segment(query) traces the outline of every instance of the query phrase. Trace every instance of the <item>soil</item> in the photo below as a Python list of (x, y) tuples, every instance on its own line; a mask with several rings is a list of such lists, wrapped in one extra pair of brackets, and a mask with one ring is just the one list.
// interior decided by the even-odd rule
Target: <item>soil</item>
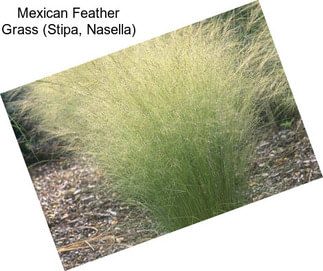
[(322, 177), (321, 172), (306, 132), (301, 121), (297, 121), (299, 122), (291, 128), (280, 128), (279, 130), (269, 131), (263, 140), (259, 144), (256, 149), (256, 153), (252, 175), (249, 181), (249, 186), (248, 195), (251, 201), (256, 201), (272, 195), (300, 185)]
[[(104, 191), (102, 187), (103, 180), (100, 174), (88, 162), (86, 158), (75, 159), (48, 162), (42, 165), (35, 165), (29, 168), (30, 173), (55, 243), (65, 269), (71, 268), (81, 264), (132, 246), (160, 235), (156, 230), (156, 225), (147, 212), (139, 208), (121, 203), (112, 191)], [(322, 177), (308, 138), (301, 122), (297, 124), (290, 128), (283, 128), (269, 131), (257, 147), (254, 161), (252, 177), (250, 177), (248, 195), (250, 201), (255, 201)]]
[(64, 268), (68, 269), (101, 257), (124, 249), (153, 238), (157, 236), (156, 226), (147, 213), (136, 207), (127, 205), (119, 202), (115, 194), (110, 191), (103, 190), (102, 185), (103, 180), (98, 172), (93, 169), (88, 163), (86, 158), (51, 162), (41, 165), (33, 166), (29, 170), (42, 207)]

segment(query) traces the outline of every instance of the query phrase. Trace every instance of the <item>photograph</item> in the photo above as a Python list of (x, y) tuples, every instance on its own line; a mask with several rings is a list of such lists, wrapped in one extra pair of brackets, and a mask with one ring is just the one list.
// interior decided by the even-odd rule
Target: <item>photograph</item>
[(62, 263), (66, 270), (205, 220), (309, 182), (322, 177), (320, 169), (259, 3), (256, 1), (155, 38), (14, 89), (1, 94), (13, 129)]

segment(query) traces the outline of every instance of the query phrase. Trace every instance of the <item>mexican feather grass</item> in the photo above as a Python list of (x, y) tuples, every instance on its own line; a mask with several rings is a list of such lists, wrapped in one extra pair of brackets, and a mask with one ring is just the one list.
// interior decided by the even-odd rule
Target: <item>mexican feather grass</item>
[[(263, 27), (253, 31), (254, 35), (243, 35), (261, 19), (251, 16), (248, 12), (237, 14), (231, 12), (217, 19), (204, 21), (85, 64), (31, 84), (19, 106), (21, 112), (31, 121), (38, 123), (38, 130), (44, 131), (48, 138), (57, 137), (66, 142), (66, 149), (89, 156), (104, 172), (108, 185), (113, 187), (123, 200), (140, 205), (149, 210), (163, 230), (171, 231), (233, 209), (246, 203), (244, 189), (248, 179), (255, 139), (254, 134), (264, 109), (275, 95), (286, 95), (286, 87), (273, 82), (287, 82), (278, 72), (280, 65), (276, 52), (269, 48), (273, 48), (268, 30)], [(245, 20), (244, 25), (251, 24), (248, 29), (236, 27), (237, 18)], [(271, 94), (264, 94), (269, 87)]]

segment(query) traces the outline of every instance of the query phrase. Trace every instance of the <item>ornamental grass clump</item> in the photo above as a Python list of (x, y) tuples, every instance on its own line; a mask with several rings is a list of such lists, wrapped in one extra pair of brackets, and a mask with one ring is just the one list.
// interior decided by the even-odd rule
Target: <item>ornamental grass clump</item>
[(36, 82), (31, 85), (19, 107), (23, 114), (50, 138), (60, 138), (65, 144), (66, 150), (88, 156), (99, 166), (106, 177), (107, 186), (114, 189), (122, 199), (133, 204), (141, 205), (154, 216), (162, 230), (171, 231), (233, 209), (246, 203), (244, 190), (249, 176), (250, 164), (255, 142), (253, 137), (258, 120), (266, 96), (259, 95), (259, 91), (268, 80), (261, 80), (263, 72), (255, 62), (247, 64), (248, 57), (259, 54), (260, 47), (249, 43), (242, 46), (241, 39), (232, 23), (233, 16), (223, 20), (213, 20), (190, 26)]

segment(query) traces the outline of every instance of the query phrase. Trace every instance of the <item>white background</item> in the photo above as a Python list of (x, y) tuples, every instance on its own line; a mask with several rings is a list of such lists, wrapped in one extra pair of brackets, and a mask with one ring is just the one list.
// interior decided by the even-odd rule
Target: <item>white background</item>
[[(175, 232), (78, 267), (74, 270), (240, 270), (323, 270), (322, 254), (323, 234), (322, 194), (323, 188), (323, 180), (313, 182)], [(138, 33), (135, 38), (126, 37), (74, 38), (10, 37), (0, 36), (0, 91), (2, 92), (129, 46), (225, 11), (249, 2), (241, 0), (206, 1), (131, 1), (79, 1), (3, 1), (0, 5), (0, 23), (29, 25), (41, 23), (33, 20), (16, 20), (17, 6), (41, 7), (64, 9), (74, 6), (93, 8), (100, 6), (107, 8), (121, 9), (120, 22), (136, 24)], [(63, 270), (56, 250), (17, 143), (2, 103), (0, 103), (0, 264), (0, 270)], [(262, 0), (261, 4), (296, 100), (317, 158), (321, 166), (323, 161), (322, 95), (322, 64), (323, 56), (321, 0)], [(81, 24), (81, 21), (65, 21), (70, 24)]]

